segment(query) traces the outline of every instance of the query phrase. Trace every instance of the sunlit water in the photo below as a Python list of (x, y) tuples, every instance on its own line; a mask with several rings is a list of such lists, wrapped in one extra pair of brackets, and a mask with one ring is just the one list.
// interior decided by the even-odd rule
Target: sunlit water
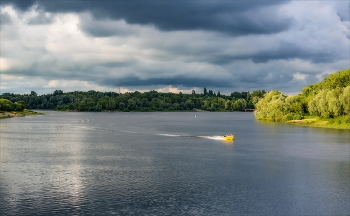
[[(45, 116), (32, 116), (0, 120), (1, 138), (0, 215), (350, 215), (350, 135), (349, 130), (341, 130), (301, 127), (280, 123), (257, 123), (252, 113), (96, 113), (52, 112)], [(235, 134), (234, 142), (221, 140), (220, 135)]]

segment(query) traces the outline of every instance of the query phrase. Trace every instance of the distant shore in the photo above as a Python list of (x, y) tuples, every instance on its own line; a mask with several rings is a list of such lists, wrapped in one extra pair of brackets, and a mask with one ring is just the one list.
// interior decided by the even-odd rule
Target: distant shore
[(27, 116), (40, 115), (45, 115), (44, 113), (40, 113), (33, 111), (24, 109), (26, 110), (22, 111), (0, 111), (0, 119), (6, 118), (19, 117)]
[[(212, 111), (203, 110), (194, 108), (190, 110), (172, 110), (160, 111), (156, 110), (142, 111), (137, 110), (127, 111), (128, 112), (210, 112)], [(72, 112), (86, 112), (84, 111), (79, 111), (75, 109), (73, 110), (53, 110), (55, 111)], [(126, 111), (121, 111), (117, 110), (113, 111), (109, 110), (103, 110), (100, 112), (124, 112)], [(228, 112), (226, 111), (215, 111), (218, 112)], [(95, 111), (90, 111), (93, 112)]]
[(209, 112), (211, 111), (203, 110), (202, 110), (194, 108), (193, 110), (197, 112)]

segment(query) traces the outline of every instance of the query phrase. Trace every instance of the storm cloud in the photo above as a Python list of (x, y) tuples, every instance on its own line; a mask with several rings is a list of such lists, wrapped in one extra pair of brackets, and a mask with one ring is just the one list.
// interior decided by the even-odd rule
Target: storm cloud
[[(349, 40), (349, 3), (342, 1), (306, 1), (124, 1), (29, 1), (4, 1), (0, 4), (1, 29), (0, 64), (1, 80), (0, 87), (2, 92), (23, 92), (24, 87), (18, 88), (18, 82), (28, 86), (27, 90), (48, 91), (59, 87), (65, 90), (87, 90), (92, 87), (101, 90), (117, 90), (120, 79), (125, 90), (176, 89), (186, 91), (193, 89), (199, 90), (208, 87), (226, 94), (236, 91), (280, 89), (288, 93), (297, 93), (303, 86), (317, 81), (328, 74), (350, 67)], [(38, 82), (37, 89), (33, 89), (33, 85), (26, 84), (25, 80)]]
[[(234, 35), (259, 34), (271, 34), (280, 32), (288, 29), (292, 23), (292, 19), (277, 12), (278, 5), (284, 4), (289, 1), (234, 1), (230, 2), (224, 1), (174, 1), (170, 0), (162, 1), (138, 1), (134, 0), (128, 1), (85, 1), (81, 0), (69, 1), (49, 1), (45, 0), (33, 1), (18, 1), (6, 1), (2, 4), (12, 4), (24, 10), (36, 5), (46, 11), (57, 13), (80, 12), (89, 11), (97, 20), (109, 19), (118, 20), (122, 19), (130, 24), (153, 25), (162, 30), (168, 31), (181, 30), (199, 30), (216, 31)], [(85, 29), (91, 33), (96, 33), (95, 36), (101, 36), (105, 31), (107, 36), (111, 36), (110, 32), (102, 30), (100, 26), (96, 26), (96, 31), (90, 26)]]

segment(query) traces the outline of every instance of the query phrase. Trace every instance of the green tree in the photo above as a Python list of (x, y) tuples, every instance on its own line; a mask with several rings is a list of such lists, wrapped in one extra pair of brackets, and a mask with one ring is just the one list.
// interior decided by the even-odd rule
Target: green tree
[(63, 93), (63, 91), (61, 90), (55, 90), (53, 94), (54, 96), (58, 95), (62, 95)]
[(238, 99), (232, 103), (232, 109), (238, 111), (238, 110), (242, 110), (246, 108), (247, 107), (247, 103), (245, 99), (241, 98)]
[(341, 104), (345, 115), (349, 115), (350, 113), (350, 85), (344, 88), (342, 93), (339, 97), (339, 100)]
[(129, 99), (128, 102), (128, 107), (126, 107), (130, 110), (134, 110), (136, 108), (136, 104), (135, 100), (131, 99)]
[(180, 107), (178, 103), (175, 103), (174, 102), (173, 107), (175, 110), (179, 110)]
[(109, 98), (108, 101), (106, 108), (109, 110), (115, 110), (116, 108), (116, 103), (114, 99), (113, 98)]
[(286, 97), (283, 93), (276, 90), (272, 90), (266, 94), (264, 98), (259, 101), (256, 105), (257, 111), (255, 112), (255, 116), (259, 119), (268, 119), (274, 121), (282, 121), (284, 116), (283, 108), (284, 106), (284, 101)]
[(187, 99), (185, 102), (185, 107), (187, 107), (187, 109), (190, 109), (194, 108), (194, 104), (192, 100), (191, 99)]
[(124, 110), (125, 108), (125, 103), (121, 102), (119, 104), (119, 108), (120, 110)]
[(332, 117), (336, 117), (342, 115), (343, 113), (343, 108), (340, 100), (339, 99), (340, 94), (341, 96), (342, 90), (338, 88), (336, 89), (334, 89), (327, 92), (326, 98), (328, 102), (328, 109)]
[(0, 110), (3, 111), (10, 111), (14, 110), (14, 106), (12, 102), (10, 100), (4, 99), (0, 99)]
[(141, 102), (141, 106), (144, 107), (149, 107), (149, 102), (147, 98), (143, 98)]

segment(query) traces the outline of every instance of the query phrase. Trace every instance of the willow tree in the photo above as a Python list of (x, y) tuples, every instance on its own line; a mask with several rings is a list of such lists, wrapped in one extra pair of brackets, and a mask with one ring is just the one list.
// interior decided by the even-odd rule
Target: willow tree
[(346, 107), (347, 100), (346, 102), (347, 97), (343, 95), (343, 89), (339, 88), (335, 88), (337, 89), (327, 90), (321, 90), (308, 104), (308, 110), (311, 115), (314, 115), (327, 118), (330, 117), (337, 117), (343, 115), (344, 115), (344, 110), (343, 101)]
[(266, 119), (276, 121), (281, 121), (281, 117), (283, 116), (283, 104), (286, 96), (281, 92), (276, 90), (273, 90), (264, 95), (265, 96), (256, 104), (256, 108), (255, 115), (258, 119)]
[(348, 86), (344, 88), (342, 93), (339, 97), (339, 100), (343, 108), (343, 110), (344, 114), (349, 115), (350, 115), (350, 86)]
[(339, 97), (342, 93), (342, 89), (338, 88), (327, 92), (326, 98), (328, 102), (328, 108), (330, 113), (332, 117), (337, 117), (343, 115), (343, 107), (339, 99)]
[(292, 96), (285, 96), (283, 93), (276, 90), (272, 90), (265, 95), (256, 105), (255, 116), (259, 119), (265, 119), (275, 121), (282, 121), (296, 119), (301, 119), (303, 114), (303, 110), (302, 103), (300, 102), (298, 97)]

